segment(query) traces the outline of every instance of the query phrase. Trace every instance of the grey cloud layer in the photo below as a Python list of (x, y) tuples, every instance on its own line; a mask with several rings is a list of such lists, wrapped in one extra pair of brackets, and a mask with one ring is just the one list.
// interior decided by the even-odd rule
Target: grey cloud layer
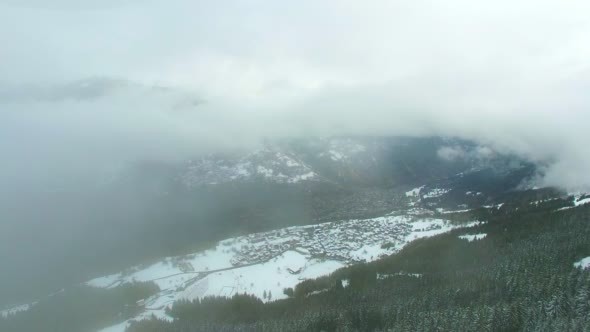
[[(32, 0), (0, 4), (0, 73), (0, 127), (3, 137), (4, 158), (24, 161), (22, 150), (39, 151), (50, 161), (79, 159), (88, 145), (94, 146), (96, 159), (168, 158), (201, 149), (255, 142), (258, 138), (281, 135), (320, 135), (341, 134), (364, 135), (454, 135), (474, 139), (539, 160), (555, 160), (545, 176), (546, 183), (571, 187), (590, 187), (590, 158), (582, 142), (589, 141), (590, 71), (590, 20), (586, 19), (590, 6), (586, 1), (496, 1), (491, 3), (416, 1), (310, 1), (288, 2), (246, 1), (191, 2), (182, 0), (89, 4), (61, 0), (50, 7)], [(156, 87), (176, 87), (164, 91)]]

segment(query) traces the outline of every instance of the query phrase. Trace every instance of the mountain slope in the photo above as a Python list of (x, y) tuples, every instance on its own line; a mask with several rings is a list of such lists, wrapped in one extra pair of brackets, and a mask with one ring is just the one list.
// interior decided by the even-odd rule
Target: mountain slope
[[(95, 209), (102, 219), (92, 230), (87, 238), (79, 238), (85, 245), (70, 248), (77, 256), (86, 258), (54, 273), (75, 281), (55, 285), (56, 290), (73, 283), (112, 273), (113, 283), (124, 284), (123, 275), (130, 275), (155, 265), (169, 263), (162, 280), (170, 283), (170, 288), (153, 278), (135, 278), (137, 282), (154, 282), (162, 289), (152, 299), (163, 313), (162, 301), (166, 303), (180, 299), (179, 293), (165, 294), (166, 301), (161, 300), (162, 292), (207, 278), (202, 269), (184, 272), (178, 270), (185, 254), (201, 252), (228, 238), (237, 239), (253, 233), (270, 235), (280, 229), (326, 227), (336, 231), (349, 224), (358, 224), (363, 233), (380, 241), (362, 244), (366, 237), (347, 243), (334, 232), (334, 246), (350, 249), (346, 251), (328, 251), (321, 257), (330, 267), (326, 269), (317, 261), (320, 274), (312, 274), (306, 277), (323, 275), (361, 259), (374, 260), (381, 255), (396, 253), (396, 235), (386, 240), (380, 237), (380, 231), (388, 232), (374, 223), (381, 218), (387, 220), (408, 219), (400, 224), (409, 229), (423, 221), (426, 228), (437, 220), (443, 220), (437, 229), (447, 231), (451, 229), (449, 220), (464, 222), (480, 220), (482, 211), (491, 210), (504, 211), (503, 206), (522, 205), (532, 199), (561, 208), (567, 207), (561, 192), (552, 189), (526, 190), (525, 186), (536, 174), (536, 166), (515, 156), (502, 154), (474, 143), (455, 139), (433, 138), (343, 138), (269, 141), (257, 150), (228, 152), (198, 157), (184, 163), (142, 162), (102, 185)], [(278, 265), (268, 261), (250, 262), (255, 265), (268, 263), (267, 269), (286, 268), (281, 259), (295, 258), (307, 264), (318, 257), (310, 248), (291, 245), (279, 252), (266, 248), (260, 253), (271, 253)], [(264, 298), (259, 292), (272, 291), (273, 300), (285, 296), (279, 289), (294, 287), (300, 276), (285, 274), (287, 285), (264, 289), (254, 286), (249, 290)], [(212, 282), (209, 295), (232, 294), (219, 290)], [(219, 277), (235, 280), (234, 272), (228, 270)], [(257, 270), (237, 264), (220, 268)], [(371, 232), (361, 223), (376, 226)], [(248, 291), (243, 285), (233, 290)], [(171, 261), (161, 257), (178, 257)], [(170, 273), (179, 275), (170, 279)], [(33, 299), (45, 298), (41, 294)]]

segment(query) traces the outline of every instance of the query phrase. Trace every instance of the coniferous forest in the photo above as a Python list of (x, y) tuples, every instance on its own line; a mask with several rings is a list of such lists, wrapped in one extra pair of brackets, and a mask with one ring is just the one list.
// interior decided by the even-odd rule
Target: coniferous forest
[(50, 295), (48, 299), (40, 301), (23, 313), (17, 313), (4, 318), (0, 317), (0, 331), (4, 332), (13, 331), (45, 331), (66, 332), (95, 331), (104, 327), (132, 317), (138, 313), (136, 302), (155, 293), (159, 290), (157, 285), (152, 282), (136, 282), (112, 289), (99, 289), (83, 285), (79, 285)]

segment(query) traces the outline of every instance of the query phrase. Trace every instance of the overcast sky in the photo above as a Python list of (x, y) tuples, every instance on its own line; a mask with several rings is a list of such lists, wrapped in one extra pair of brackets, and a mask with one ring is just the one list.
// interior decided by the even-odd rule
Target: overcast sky
[(590, 2), (577, 0), (411, 1), (353, 1), (343, 0), (257, 1), (111, 0), (93, 1), (59, 0), (2, 0), (0, 6), (0, 160), (9, 176), (65, 166), (84, 168), (90, 163), (117, 163), (140, 158), (178, 158), (199, 149), (255, 142), (260, 137), (287, 135), (407, 135), (453, 135), (474, 139), (538, 159), (556, 161), (547, 172), (546, 183), (569, 187), (590, 186), (590, 154), (585, 144), (590, 141)]

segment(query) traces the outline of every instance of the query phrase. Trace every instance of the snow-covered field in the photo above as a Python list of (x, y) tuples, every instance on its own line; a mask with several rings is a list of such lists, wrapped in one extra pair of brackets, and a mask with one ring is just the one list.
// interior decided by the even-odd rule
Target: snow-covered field
[(267, 262), (213, 273), (200, 280), (184, 291), (177, 294), (177, 298), (192, 299), (208, 296), (231, 296), (235, 294), (247, 293), (257, 296), (265, 301), (284, 298), (283, 289), (287, 287), (292, 287), (303, 280), (315, 278), (328, 274), (346, 265), (344, 262), (333, 260), (325, 260), (314, 258), (296, 251), (287, 251)]
[[(170, 319), (165, 312), (166, 307), (181, 299), (191, 300), (208, 296), (231, 296), (244, 293), (255, 295), (265, 301), (287, 298), (282, 290), (295, 286), (302, 281), (328, 275), (340, 268), (360, 261), (372, 261), (397, 252), (411, 241), (444, 233), (458, 227), (475, 226), (478, 222), (461, 225), (451, 224), (448, 220), (407, 215), (400, 215), (375, 218), (332, 222), (315, 225), (292, 227), (227, 239), (219, 242), (215, 248), (185, 256), (168, 257), (153, 265), (142, 267), (134, 267), (117, 274), (92, 279), (86, 283), (94, 287), (109, 288), (135, 281), (155, 281), (162, 291), (145, 300), (145, 311), (133, 319), (137, 320), (144, 319), (152, 315), (164, 319)], [(105, 331), (123, 331), (127, 323), (114, 326)]]

